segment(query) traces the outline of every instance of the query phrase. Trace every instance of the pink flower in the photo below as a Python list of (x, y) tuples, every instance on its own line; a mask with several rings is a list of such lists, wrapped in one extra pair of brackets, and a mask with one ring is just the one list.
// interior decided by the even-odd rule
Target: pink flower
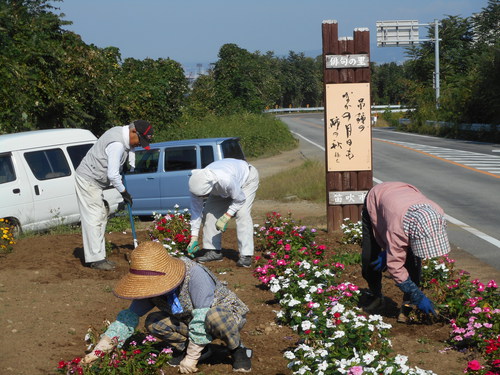
[(363, 373), (363, 368), (360, 366), (354, 366), (350, 368), (348, 372), (348, 375), (362, 375)]
[(358, 286), (353, 284), (349, 284), (348, 288), (350, 288), (348, 289), (352, 291), (356, 291), (358, 290)]
[(476, 284), (478, 285), (477, 291), (479, 292), (483, 292), (485, 289), (485, 285), (481, 283)]
[(468, 366), (467, 368), (474, 371), (479, 370), (483, 367), (481, 365), (477, 360), (473, 360), (473, 361), (468, 362)]
[(488, 282), (487, 286), (490, 288), (496, 288), (498, 287), (497, 283), (493, 280), (492, 280)]
[(321, 260), (316, 259), (314, 261), (313, 259), (313, 264), (315, 264), (315, 265), (321, 262), (319, 261)]

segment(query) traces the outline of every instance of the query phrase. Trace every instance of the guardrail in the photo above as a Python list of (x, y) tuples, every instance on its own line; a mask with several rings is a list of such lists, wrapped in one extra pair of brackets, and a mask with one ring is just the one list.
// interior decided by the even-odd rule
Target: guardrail
[[(266, 113), (280, 113), (303, 112), (320, 112), (324, 111), (324, 107), (303, 107), (299, 108), (281, 108), (267, 109), (263, 111)], [(401, 112), (414, 111), (410, 108), (405, 108), (404, 106), (398, 105), (375, 105), (371, 106), (371, 113), (382, 113), (386, 111), (395, 112)]]

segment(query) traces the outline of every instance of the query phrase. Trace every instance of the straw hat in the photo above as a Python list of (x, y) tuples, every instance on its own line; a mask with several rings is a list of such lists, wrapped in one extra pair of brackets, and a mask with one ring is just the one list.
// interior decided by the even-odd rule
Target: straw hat
[(129, 273), (122, 278), (115, 287), (114, 293), (117, 297), (127, 299), (140, 299), (153, 297), (165, 294), (173, 290), (180, 285), (184, 279), (186, 270), (184, 262), (181, 259), (170, 256), (162, 245), (158, 242), (146, 242), (140, 244), (131, 254), (131, 263)]

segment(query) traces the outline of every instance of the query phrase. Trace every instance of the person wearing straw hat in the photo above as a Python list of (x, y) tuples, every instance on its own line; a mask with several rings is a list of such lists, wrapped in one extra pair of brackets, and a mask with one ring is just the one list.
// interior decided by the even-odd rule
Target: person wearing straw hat
[(103, 201), (103, 192), (110, 184), (120, 192), (125, 203), (132, 205), (132, 197), (125, 188), (120, 172), (130, 152), (134, 147), (141, 146), (148, 149), (153, 132), (151, 124), (144, 120), (137, 120), (128, 125), (113, 127), (105, 132), (89, 150), (76, 170), (75, 179), (75, 185), (80, 214), (85, 262), (93, 269), (104, 270), (111, 270), (115, 269), (114, 263), (106, 259), (105, 240), (104, 236), (107, 222), (108, 211)]
[(421, 260), (445, 255), (451, 250), (446, 230), (446, 223), (443, 210), (440, 206), (422, 194), (419, 189), (412, 185), (402, 182), (384, 182), (373, 187), (367, 194), (362, 213), (362, 276), (367, 281), (369, 288), (368, 300), (364, 307), (367, 312), (375, 312), (384, 308), (384, 299), (382, 293), (382, 272), (386, 269), (404, 294), (402, 307), (398, 318), (398, 322), (407, 322), (409, 313), (411, 309), (410, 305), (414, 305), (423, 312), (436, 314), (434, 310), (433, 304), (419, 288), (421, 276)]
[(88, 364), (96, 360), (100, 353), (106, 353), (123, 344), (133, 333), (139, 323), (139, 319), (155, 307), (159, 310), (151, 313), (145, 318), (145, 325), (148, 332), (173, 348), (173, 356), (169, 364), (179, 368), (179, 372), (184, 374), (197, 372), (197, 363), (210, 355), (209, 344), (214, 339), (221, 339), (227, 346), (232, 356), (233, 372), (251, 372), (251, 359), (252, 351), (244, 346), (241, 340), (240, 331), (246, 322), (247, 307), (234, 293), (221, 283), (213, 273), (205, 267), (185, 257), (176, 258), (171, 256), (159, 242), (143, 242), (131, 254), (130, 270), (116, 285), (113, 292), (117, 297), (133, 301), (128, 308), (119, 312), (115, 321), (111, 323), (92, 352), (84, 356), (83, 363)]
[[(231, 218), (236, 217), (236, 228), (239, 252), (239, 259), (236, 266), (243, 267), (250, 267), (252, 263), (252, 257), (254, 253), (254, 231), (251, 213), (252, 206), (259, 184), (259, 177), (257, 169), (244, 160), (228, 158), (213, 162), (203, 169), (193, 170), (189, 182), (189, 188), (191, 195), (191, 241), (187, 248), (188, 254), (193, 254), (199, 249), (198, 242), (198, 236), (203, 217), (204, 218), (203, 235), (203, 248), (209, 251), (196, 260), (201, 263), (222, 260), (221, 243), (222, 234), (226, 229), (227, 225)], [(204, 200), (208, 197), (204, 206)]]

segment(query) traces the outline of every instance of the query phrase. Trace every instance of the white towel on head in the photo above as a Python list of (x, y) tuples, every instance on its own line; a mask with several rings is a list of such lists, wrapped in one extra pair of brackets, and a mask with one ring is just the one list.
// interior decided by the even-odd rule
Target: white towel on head
[(204, 196), (209, 194), (212, 190), (214, 185), (217, 181), (216, 175), (212, 171), (207, 168), (202, 169), (197, 169), (192, 171), (192, 175), (189, 180), (189, 189), (191, 193), (197, 196)]

